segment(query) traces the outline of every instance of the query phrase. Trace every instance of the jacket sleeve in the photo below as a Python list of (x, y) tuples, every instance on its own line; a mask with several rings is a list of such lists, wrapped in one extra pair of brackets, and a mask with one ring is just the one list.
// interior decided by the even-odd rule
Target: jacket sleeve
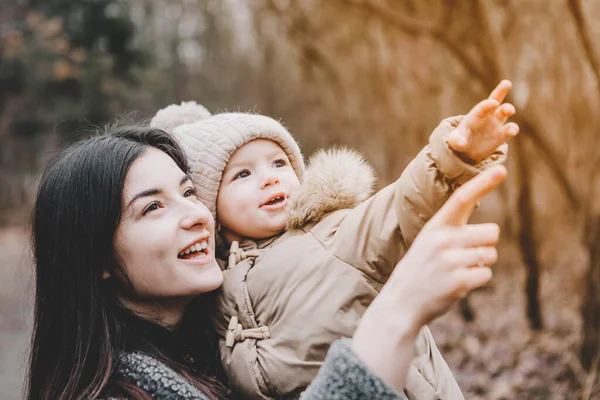
[(463, 394), (450, 369), (439, 350), (428, 327), (424, 326), (420, 331), (416, 341), (416, 356), (412, 361), (409, 369), (406, 384), (405, 391), (409, 399), (435, 399), (458, 400), (464, 400)]
[(303, 394), (300, 400), (342, 400), (365, 399), (398, 400), (406, 400), (406, 395), (397, 392), (390, 386), (366, 367), (350, 347), (351, 339), (342, 339), (333, 343), (328, 352), (327, 356), (316, 377)]
[(411, 162), (397, 181), (388, 186), (357, 207), (333, 218), (331, 222), (335, 225), (328, 239), (330, 248), (335, 256), (360, 269), (369, 276), (379, 282), (385, 282), (394, 268), (425, 224), (447, 200), (454, 190), (490, 166), (504, 161), (506, 157), (507, 145), (503, 143), (492, 155), (476, 165), (468, 164), (455, 155), (446, 142), (448, 135), (458, 124), (463, 117), (452, 117), (442, 121), (430, 136), (429, 144)]

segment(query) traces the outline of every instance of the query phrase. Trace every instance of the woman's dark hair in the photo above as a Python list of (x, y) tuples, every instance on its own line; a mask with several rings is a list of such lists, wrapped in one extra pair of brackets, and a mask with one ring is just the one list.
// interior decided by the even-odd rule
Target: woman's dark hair
[[(181, 329), (174, 333), (154, 322), (137, 317), (119, 303), (118, 294), (123, 288), (114, 277), (103, 281), (101, 273), (119, 268), (127, 276), (117, 263), (113, 244), (115, 232), (120, 222), (124, 181), (129, 168), (150, 146), (159, 149), (171, 157), (181, 170), (188, 173), (188, 165), (183, 150), (170, 135), (159, 129), (144, 127), (112, 127), (105, 134), (78, 143), (64, 151), (46, 167), (39, 188), (33, 216), (33, 247), (36, 264), (36, 285), (34, 323), (27, 390), (27, 399), (89, 399), (105, 394), (107, 390), (137, 398), (146, 396), (131, 383), (119, 378), (115, 372), (121, 351), (142, 351), (162, 361), (183, 375), (211, 398), (225, 398), (225, 388), (216, 377), (220, 377), (218, 357), (214, 339), (204, 323), (207, 315), (201, 312), (192, 318), (185, 317)], [(194, 366), (186, 362), (184, 355), (192, 355), (196, 362)], [(182, 345), (187, 341), (192, 347)]]

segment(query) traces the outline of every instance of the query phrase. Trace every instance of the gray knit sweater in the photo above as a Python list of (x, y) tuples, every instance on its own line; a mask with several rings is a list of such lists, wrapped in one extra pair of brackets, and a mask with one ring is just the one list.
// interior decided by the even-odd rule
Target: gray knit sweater
[[(326, 359), (317, 376), (302, 396), (301, 400), (348, 400), (369, 399), (402, 400), (406, 398), (403, 394), (399, 394), (378, 377), (371, 372), (354, 353), (350, 346), (351, 339), (342, 339), (333, 343), (329, 351)], [(206, 396), (200, 392), (184, 378), (162, 363), (146, 355), (139, 353), (128, 353), (123, 357), (121, 366), (118, 372), (123, 376), (130, 380), (157, 400), (177, 400), (182, 399), (207, 400)]]

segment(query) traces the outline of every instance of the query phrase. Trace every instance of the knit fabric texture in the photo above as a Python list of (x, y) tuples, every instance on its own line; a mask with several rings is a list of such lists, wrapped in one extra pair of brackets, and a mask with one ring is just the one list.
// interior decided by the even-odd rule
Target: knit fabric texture
[[(406, 400), (405, 394), (399, 394), (365, 366), (351, 348), (351, 339), (341, 339), (332, 344), (325, 361), (317, 376), (301, 397), (301, 400), (358, 400), (369, 399), (392, 400)], [(160, 400), (204, 400), (208, 398), (181, 376), (164, 364), (153, 358), (144, 354), (137, 353), (126, 353), (121, 359), (121, 363), (117, 372), (134, 383), (155, 399)]]
[(120, 374), (134, 383), (140, 388), (147, 392), (153, 399), (160, 400), (208, 400), (208, 398), (197, 389), (186, 379), (161, 362), (145, 354), (136, 352), (132, 353), (127, 353), (122, 357), (118, 372)]
[(405, 395), (397, 392), (367, 368), (354, 352), (351, 347), (351, 339), (345, 338), (333, 343), (329, 350), (324, 364), (316, 377), (301, 398), (301, 400), (358, 400), (367, 399), (390, 400), (407, 400)]

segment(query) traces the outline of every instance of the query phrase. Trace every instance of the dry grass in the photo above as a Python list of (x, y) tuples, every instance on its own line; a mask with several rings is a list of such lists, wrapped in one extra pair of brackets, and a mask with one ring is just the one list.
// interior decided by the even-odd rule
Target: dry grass
[(554, 268), (542, 275), (542, 303), (546, 328), (540, 332), (535, 332), (530, 329), (525, 315), (524, 270), (514, 246), (504, 244), (499, 250), (501, 263), (495, 267), (495, 278), (489, 286), (470, 295), (470, 303), (477, 317), (473, 322), (464, 323), (457, 308), (433, 323), (432, 330), (437, 343), (453, 371), (467, 399), (585, 399), (600, 398), (600, 385), (595, 374), (585, 372), (578, 360), (580, 336), (579, 298), (576, 294), (577, 285), (570, 285), (571, 280), (560, 276), (564, 266), (560, 260), (555, 260)]

